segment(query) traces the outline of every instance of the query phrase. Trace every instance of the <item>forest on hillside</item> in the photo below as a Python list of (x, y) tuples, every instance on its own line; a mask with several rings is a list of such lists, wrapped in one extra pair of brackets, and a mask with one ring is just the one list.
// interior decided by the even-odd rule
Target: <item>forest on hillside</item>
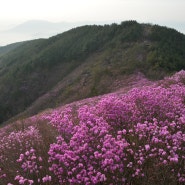
[[(172, 29), (156, 25), (140, 24), (135, 21), (126, 21), (119, 24), (115, 24), (100, 26), (96, 25), (79, 27), (47, 39), (40, 39), (26, 42), (11, 46), (8, 48), (0, 47), (0, 124), (19, 113), (23, 112), (40, 97), (52, 90), (60, 82), (67, 78), (70, 83), (64, 85), (64, 87), (61, 91), (61, 95), (57, 95), (54, 101), (47, 101), (39, 108), (34, 112), (38, 112), (46, 108), (58, 106), (64, 102), (69, 103), (72, 101), (94, 96), (110, 92), (107, 83), (115, 81), (116, 77), (120, 76), (130, 75), (137, 71), (141, 72), (148, 78), (152, 80), (160, 79), (167, 75), (185, 68), (185, 36)], [(73, 95), (78, 91), (77, 86), (82, 78), (82, 73), (72, 81), (69, 75), (73, 73), (84, 64), (87, 64), (93, 55), (94, 59), (93, 64), (85, 69), (81, 68), (83, 74), (87, 74), (85, 91), (76, 96)], [(104, 78), (108, 81), (99, 80)], [(75, 98), (71, 99), (72, 95)]]

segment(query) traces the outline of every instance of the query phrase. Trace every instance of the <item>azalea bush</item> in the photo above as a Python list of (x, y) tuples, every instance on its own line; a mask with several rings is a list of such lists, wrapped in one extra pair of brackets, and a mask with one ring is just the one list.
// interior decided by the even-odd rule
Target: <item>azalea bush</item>
[[(143, 89), (133, 89), (128, 94), (120, 95), (113, 94), (105, 97), (93, 106), (86, 105), (76, 110), (75, 117), (73, 111), (73, 120), (71, 121), (72, 114), (69, 108), (57, 114), (63, 116), (56, 121), (56, 111), (51, 117), (50, 122), (57, 127), (61, 135), (57, 137), (57, 142), (50, 146), (49, 155), (50, 155), (49, 162), (51, 166), (50, 170), (58, 177), (60, 184), (97, 184), (101, 183), (106, 184), (168, 184), (185, 183), (185, 177), (185, 109), (184, 105), (185, 95), (185, 87), (174, 85), (169, 88), (157, 87), (147, 87)], [(67, 125), (65, 120), (69, 120), (69, 125)]]
[[(82, 184), (86, 185), (99, 184), (111, 185), (118, 184), (149, 185), (162, 184), (180, 185), (185, 183), (185, 87), (184, 85), (185, 73), (182, 71), (173, 76), (160, 82), (147, 87), (136, 88), (124, 94), (120, 93), (114, 93), (100, 97), (93, 102), (90, 98), (84, 104), (76, 103), (70, 104), (49, 113), (44, 113), (34, 119), (33, 123), (20, 131), (14, 132), (13, 131), (8, 134), (2, 132), (0, 160), (0, 183), (13, 184)], [(58, 130), (51, 134), (54, 129)]]
[[(49, 148), (49, 144), (54, 141), (54, 133), (56, 133), (54, 128), (52, 128), (52, 132), (50, 126), (44, 122), (38, 119), (34, 120), (37, 121), (37, 124), (30, 119), (23, 123), (19, 122), (13, 125), (1, 129), (0, 151), (0, 184), (6, 185), (6, 184), (10, 185), (23, 184), (29, 185), (36, 184), (38, 185), (43, 184), (50, 184), (53, 173), (49, 171), (48, 156), (47, 152)], [(53, 183), (55, 181), (53, 177)]]

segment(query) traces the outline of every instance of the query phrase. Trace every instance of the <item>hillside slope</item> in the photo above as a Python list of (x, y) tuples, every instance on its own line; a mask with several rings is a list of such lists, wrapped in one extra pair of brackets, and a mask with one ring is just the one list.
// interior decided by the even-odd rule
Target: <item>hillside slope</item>
[(174, 75), (148, 85), (141, 85), (146, 81), (140, 73), (135, 79), (140, 83), (133, 84), (133, 88), (125, 94), (124, 90), (78, 101), (57, 108), (44, 111), (38, 114), (23, 120), (19, 120), (5, 126), (0, 125), (0, 184), (4, 185), (17, 184), (41, 185), (78, 184), (86, 185), (91, 184), (97, 185), (101, 184), (106, 185), (114, 184), (151, 185), (184, 185), (185, 181), (185, 113), (185, 71), (182, 70)]
[(93, 96), (110, 92), (119, 87), (119, 83), (123, 82), (130, 75), (140, 71), (148, 78), (153, 80), (162, 78), (165, 75), (185, 68), (185, 36), (172, 29), (155, 25), (141, 24), (134, 21), (123, 22), (119, 25), (115, 24), (102, 26), (84, 26), (76, 28), (62, 34), (46, 39), (42, 39), (26, 42), (14, 50), (7, 53), (0, 58), (0, 123), (23, 111), (32, 104), (40, 104), (30, 112), (30, 114), (38, 112), (43, 109), (50, 107), (54, 107), (58, 105)]
[(10, 52), (18, 47), (22, 44), (24, 43), (22, 42), (17, 42), (19, 43), (8, 44), (10, 45), (0, 47), (0, 57), (1, 57), (6, 54)]

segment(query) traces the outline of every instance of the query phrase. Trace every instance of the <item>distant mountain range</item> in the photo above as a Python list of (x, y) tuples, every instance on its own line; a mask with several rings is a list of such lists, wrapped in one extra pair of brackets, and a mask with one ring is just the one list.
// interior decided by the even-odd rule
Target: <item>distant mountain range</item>
[[(55, 23), (47, 21), (39, 20), (30, 20), (14, 27), (8, 30), (0, 31), (0, 38), (1, 38), (0, 42), (0, 46), (2, 46), (4, 45), (27, 40), (31, 40), (41, 38), (47, 38), (52, 36), (63, 32), (76, 27), (84, 25), (92, 24), (92, 22), (61, 22)], [(100, 22), (98, 24), (104, 24), (107, 22)]]

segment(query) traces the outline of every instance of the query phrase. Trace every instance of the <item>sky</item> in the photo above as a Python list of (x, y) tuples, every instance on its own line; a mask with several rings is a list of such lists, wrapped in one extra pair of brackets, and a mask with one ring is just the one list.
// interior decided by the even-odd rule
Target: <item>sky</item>
[[(114, 22), (119, 23), (126, 20), (135, 20), (141, 23), (149, 23), (162, 25), (174, 28), (183, 33), (185, 33), (185, 0), (0, 0), (0, 31), (5, 30), (12, 28), (17, 25), (30, 20), (44, 20), (52, 22), (88, 22), (90, 21), (95, 23), (102, 22)], [(0, 42), (3, 39), (0, 33)]]

